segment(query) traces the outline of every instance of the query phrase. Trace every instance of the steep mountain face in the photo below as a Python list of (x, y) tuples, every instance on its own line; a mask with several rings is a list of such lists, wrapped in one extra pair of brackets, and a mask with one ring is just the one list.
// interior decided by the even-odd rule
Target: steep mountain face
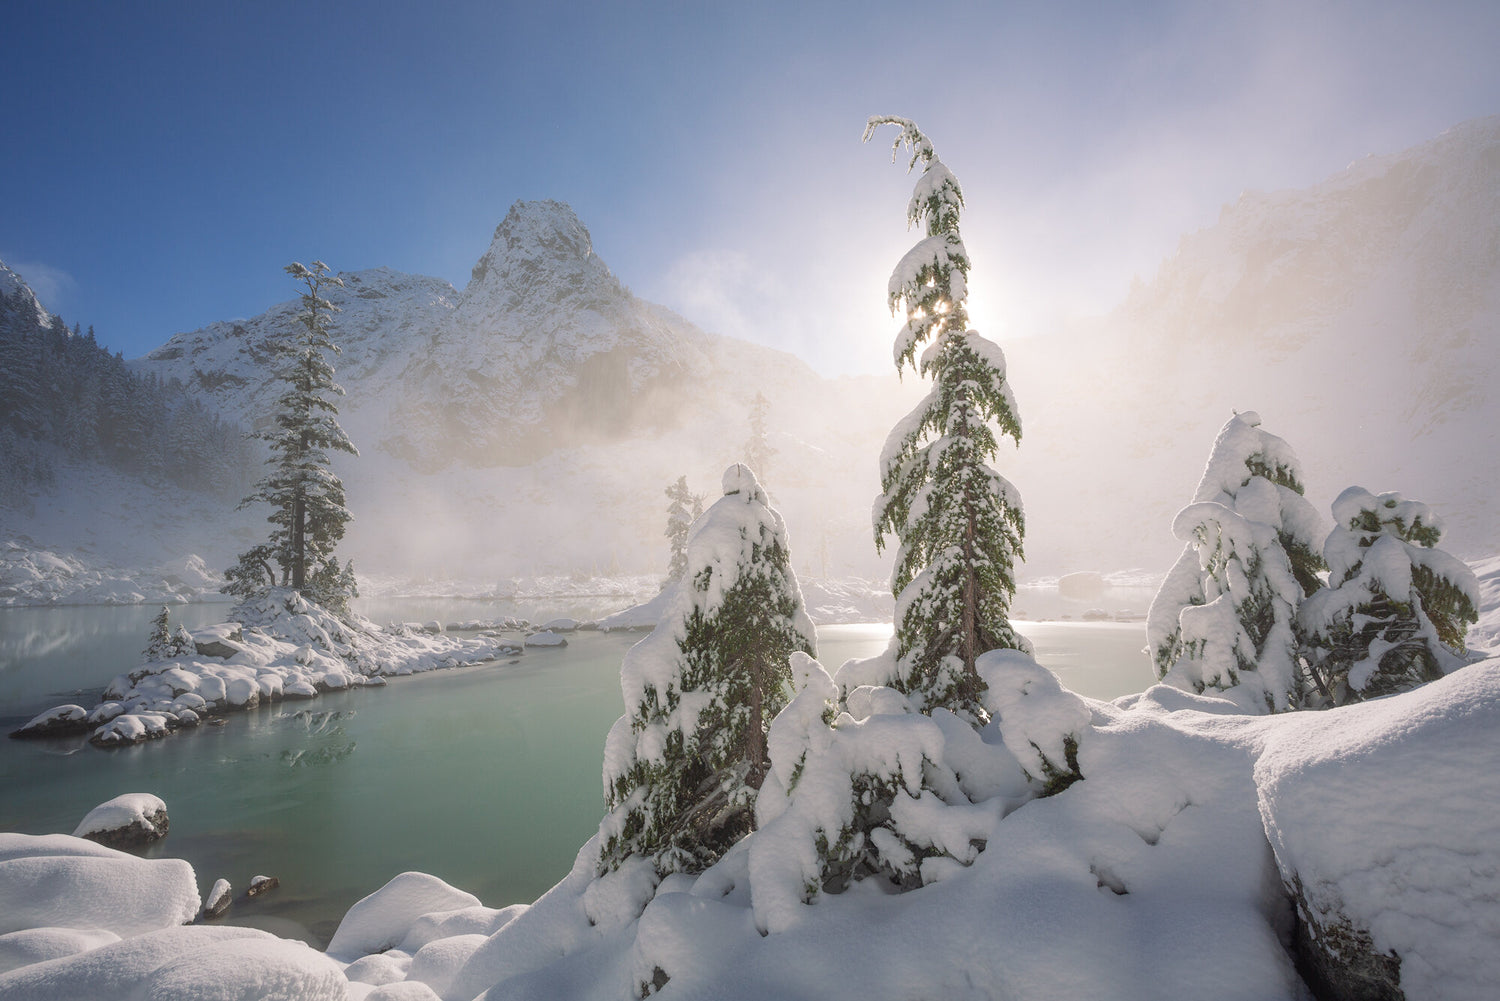
[[(836, 417), (872, 408), (865, 380), (825, 381), (789, 354), (707, 334), (667, 309), (634, 298), (593, 251), (589, 233), (568, 206), (547, 200), (512, 206), (462, 292), (437, 279), (379, 269), (343, 274), (344, 286), (331, 288), (333, 338), (339, 345), (340, 419), (363, 455), (342, 469), (356, 516), (349, 538), (364, 566), (392, 562), (427, 573), (483, 573), (612, 568), (648, 570), (663, 562), (664, 488), (682, 474), (707, 485), (743, 453), (750, 402), (759, 391), (771, 399), (776, 467), (766, 475), (790, 517), (799, 509), (818, 536), (815, 552), (844, 552), (856, 564), (876, 566), (863, 516), (874, 490), (874, 457), (888, 421), (877, 419), (852, 431)], [(219, 323), (174, 338), (136, 363), (140, 370), (180, 379), (250, 426), (269, 415), (278, 388), (270, 378), (268, 341), (293, 325), (298, 304), (288, 301), (249, 321)], [(849, 509), (851, 517), (827, 514), (829, 507)], [(905, 398), (894, 393), (891, 415)]]
[[(1259, 411), (1267, 429), (1289, 440), (1304, 462), (1310, 497), (1322, 510), (1348, 484), (1402, 492), (1429, 502), (1446, 518), (1452, 549), (1476, 556), (1500, 550), (1500, 496), (1492, 458), (1500, 449), (1500, 204), (1500, 117), (1466, 123), (1411, 151), (1363, 159), (1323, 183), (1301, 191), (1244, 194), (1209, 228), (1186, 237), (1155, 278), (1097, 326), (1069, 337), (1065, 363), (1056, 342), (1019, 343), (1013, 357), (1018, 380), (1034, 375), (1054, 388), (1032, 409), (1021, 383), (1022, 405), (1054, 458), (1027, 496), (1031, 512), (1039, 499), (1055, 506), (1074, 530), (1054, 539), (1066, 562), (1091, 564), (1087, 539), (1103, 540), (1097, 524), (1110, 517), (1135, 516), (1163, 538), (1148, 560), (1160, 566), (1178, 544), (1167, 530), (1172, 515), (1189, 497), (1216, 430), (1234, 409)], [(1056, 459), (1077, 465), (1071, 489), (1058, 489)]]
[[(1254, 410), (1302, 456), (1309, 498), (1322, 512), (1346, 485), (1398, 491), (1431, 504), (1448, 523), (1447, 548), (1471, 559), (1500, 551), (1500, 440), (1500, 127), (1500, 117), (1465, 124), (1412, 151), (1366, 159), (1308, 190), (1243, 195), (1213, 226), (1185, 237), (1175, 253), (1112, 314), (1081, 327), (1003, 343), (1026, 435), (1019, 450), (1001, 455), (1000, 469), (1025, 498), (1027, 575), (1132, 567), (1163, 573), (1182, 546), (1169, 530), (1174, 513), (1190, 499), (1216, 433), (1234, 410)], [(707, 492), (728, 464), (743, 458), (751, 399), (760, 391), (770, 400), (771, 466), (761, 477), (787, 521), (798, 573), (881, 574), (868, 526), (882, 440), (924, 387), (912, 378), (821, 379), (791, 355), (705, 333), (666, 309), (635, 299), (594, 252), (586, 229), (564, 204), (532, 201), (511, 208), (462, 292), (444, 281), (379, 269), (345, 274), (335, 319), (342, 420), (363, 456), (340, 464), (355, 516), (347, 543), (361, 570), (480, 579), (544, 572), (665, 570), (665, 487), (682, 475)], [(138, 370), (181, 379), (230, 419), (251, 424), (269, 414), (273, 396), (266, 341), (295, 322), (291, 301), (254, 318), (179, 335), (135, 364)], [(217, 567), (261, 534), (263, 513), (224, 513)]]
[(35, 327), (45, 327), (51, 324), (52, 316), (43, 307), (30, 287), (20, 275), (0, 261), (0, 294), (8, 297), (10, 315), (18, 317), (24, 316)]

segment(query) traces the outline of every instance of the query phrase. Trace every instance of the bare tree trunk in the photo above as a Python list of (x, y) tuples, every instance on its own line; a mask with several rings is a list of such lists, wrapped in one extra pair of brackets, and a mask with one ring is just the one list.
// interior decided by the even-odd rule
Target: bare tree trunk
[(746, 746), (748, 769), (746, 783), (749, 787), (758, 791), (762, 785), (765, 777), (766, 751), (766, 740), (762, 722), (764, 707), (764, 685), (767, 672), (763, 656), (756, 654), (752, 656), (752, 681), (749, 697), (751, 716)]

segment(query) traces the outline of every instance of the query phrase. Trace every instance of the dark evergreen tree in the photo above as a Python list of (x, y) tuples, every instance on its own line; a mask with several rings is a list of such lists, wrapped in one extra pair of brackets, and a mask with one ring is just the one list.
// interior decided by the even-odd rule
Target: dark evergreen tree
[(899, 539), (891, 587), (896, 598), (895, 666), (889, 685), (912, 696), (927, 710), (945, 706), (977, 720), (987, 719), (982, 700), (984, 685), (974, 664), (980, 653), (999, 648), (1029, 650), (1029, 644), (1012, 628), (1007, 615), (1016, 584), (1014, 563), (1022, 557), (1023, 513), (1018, 491), (987, 464), (997, 459), (999, 433), (1019, 442), (1021, 429), (1000, 348), (968, 328), (966, 281), (970, 263), (958, 229), (963, 196), (957, 181), (913, 122), (897, 117), (871, 117), (865, 130), (866, 142), (883, 123), (899, 126), (892, 151), (910, 150), (909, 168), (924, 166), (908, 207), (908, 222), (923, 227), (926, 236), (902, 258), (889, 282), (889, 305), (907, 316), (893, 350), (899, 374), (907, 366), (934, 380), (931, 392), (890, 434), (881, 458), (882, 493), (875, 508), (876, 548), (883, 548), (888, 533)]
[(269, 470), (239, 506), (265, 502), (272, 508), (267, 520), (274, 526), (269, 541), (244, 552), (235, 566), (226, 571), (229, 592), (245, 600), (267, 587), (278, 585), (294, 588), (310, 600), (345, 604), (353, 587), (352, 575), (333, 564), (334, 550), (351, 518), (342, 483), (331, 467), (331, 451), (359, 454), (337, 421), (335, 397), (343, 393), (327, 355), (339, 352), (329, 335), (328, 318), (337, 308), (321, 294), (326, 286), (344, 284), (321, 261), (314, 261), (311, 268), (295, 262), (284, 269), (305, 286), (298, 326), (273, 345), (283, 390), (277, 401), (273, 427), (253, 435), (270, 445)]

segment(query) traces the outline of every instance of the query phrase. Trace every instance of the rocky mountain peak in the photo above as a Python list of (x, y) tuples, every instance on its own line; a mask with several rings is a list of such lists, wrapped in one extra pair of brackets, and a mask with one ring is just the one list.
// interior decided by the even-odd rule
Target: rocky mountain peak
[(465, 310), (477, 319), (512, 312), (533, 313), (566, 305), (596, 309), (626, 295), (619, 282), (593, 250), (589, 232), (567, 204), (551, 200), (515, 202), (495, 231), (490, 247), (475, 265), (463, 296)]
[(37, 324), (45, 325), (51, 322), (52, 316), (42, 305), (23, 277), (0, 261), (0, 291), (12, 300), (12, 309), (18, 313), (23, 312), (34, 313)]

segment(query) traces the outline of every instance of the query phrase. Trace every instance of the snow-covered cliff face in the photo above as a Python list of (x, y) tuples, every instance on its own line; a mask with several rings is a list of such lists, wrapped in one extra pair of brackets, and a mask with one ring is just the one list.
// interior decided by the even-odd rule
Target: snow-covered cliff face
[[(766, 479), (782, 503), (801, 510), (817, 535), (806, 555), (822, 557), (823, 543), (875, 569), (863, 514), (876, 488), (873, 456), (903, 397), (883, 405), (864, 380), (824, 380), (790, 354), (705, 333), (677, 314), (632, 296), (593, 251), (589, 233), (570, 208), (553, 200), (512, 205), (461, 293), (442, 280), (379, 269), (349, 273), (327, 295), (341, 309), (332, 320), (338, 382), (347, 389), (339, 417), (363, 456), (342, 466), (356, 520), (349, 533), (352, 547), (435, 573), (622, 568), (643, 571), (666, 565), (664, 488), (684, 473), (699, 491), (742, 455), (750, 403), (759, 391), (771, 400), (772, 447), (779, 451)], [(247, 321), (218, 323), (174, 338), (136, 363), (138, 369), (181, 379), (212, 399), (227, 416), (251, 426), (270, 415), (276, 391), (266, 343), (295, 323), (295, 300)], [(874, 408), (873, 421), (847, 417)]]
[(20, 309), (34, 312), (37, 324), (42, 327), (51, 322), (52, 316), (43, 307), (32, 290), (22, 276), (0, 261), (0, 294), (4, 294), (14, 301), (19, 297)]
[[(1321, 510), (1347, 485), (1402, 492), (1430, 503), (1445, 519), (1453, 549), (1475, 556), (1500, 549), (1500, 481), (1491, 458), (1500, 452), (1500, 124), (1500, 116), (1464, 124), (1421, 146), (1395, 154), (1369, 157), (1305, 190), (1246, 194), (1224, 209), (1216, 225), (1184, 237), (1176, 253), (1114, 313), (1058, 351), (1058, 341), (1017, 342), (1011, 368), (1031, 431), (1019, 460), (1024, 466), (1049, 453), (1049, 469), (1013, 477), (1028, 501), (1029, 553), (1050, 547), (1040, 502), (1067, 515), (1069, 537), (1054, 539), (1069, 561), (1093, 562), (1085, 549), (1092, 533), (1079, 531), (1090, 507), (1104, 517), (1135, 516), (1161, 540), (1153, 559), (1163, 566), (1177, 543), (1167, 530), (1173, 512), (1188, 501), (1216, 430), (1234, 409), (1259, 411), (1268, 430), (1287, 439), (1303, 460), (1310, 497)], [(1072, 470), (1073, 489), (1061, 491), (1053, 478)]]

